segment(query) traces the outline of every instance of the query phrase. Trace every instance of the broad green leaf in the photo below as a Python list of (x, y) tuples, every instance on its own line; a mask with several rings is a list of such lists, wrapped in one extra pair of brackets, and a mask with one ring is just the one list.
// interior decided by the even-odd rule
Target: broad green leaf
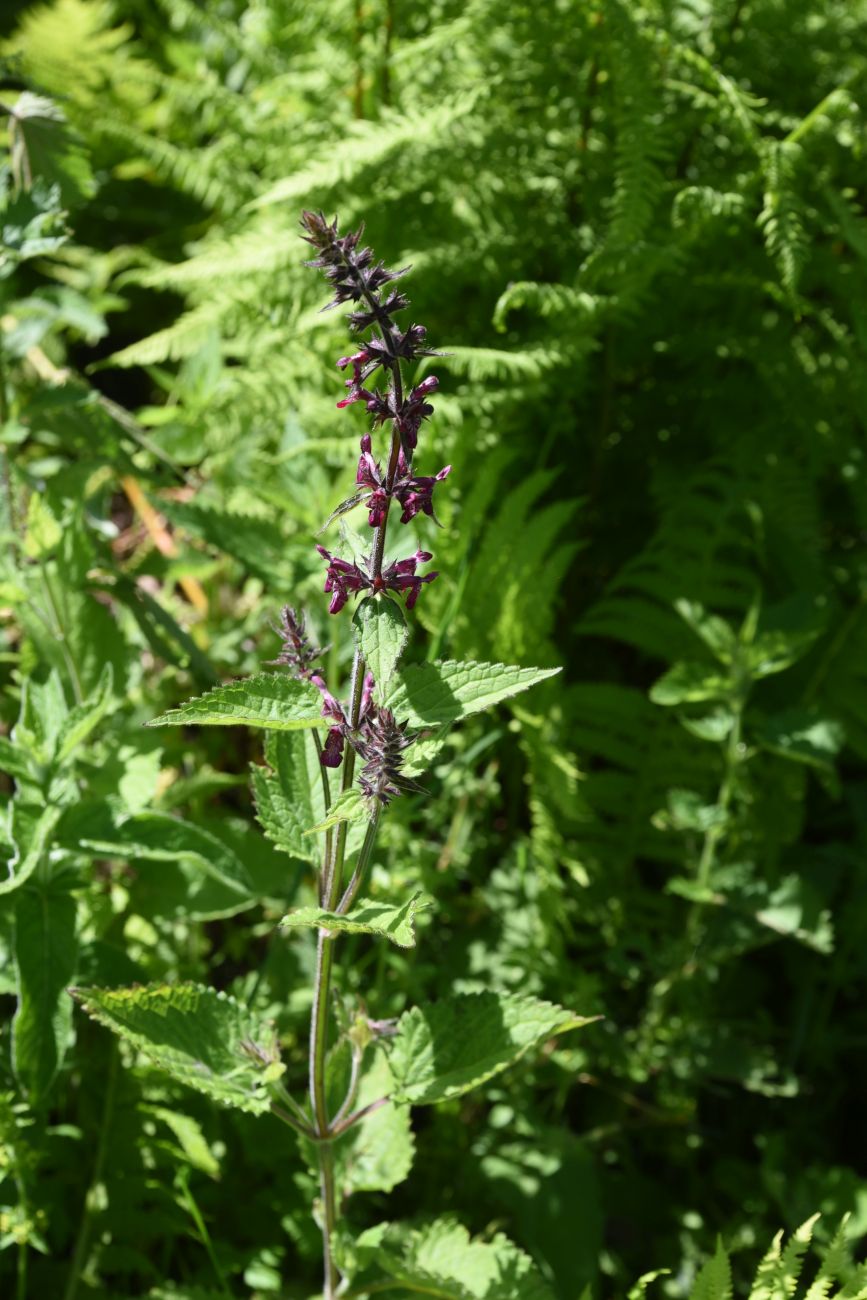
[(734, 724), (734, 714), (729, 709), (719, 706), (703, 716), (694, 718), (683, 715), (678, 716), (680, 723), (689, 733), (700, 739), (713, 743), (721, 743), (728, 737)]
[(310, 732), (268, 732), (265, 742), (265, 756), (268, 767), (251, 764), (251, 775), (258, 818), (267, 836), (276, 846), (294, 857), (315, 863), (320, 857), (318, 846), (306, 833), (309, 827), (322, 821), (325, 816), (325, 801), (323, 785), (323, 770), (319, 761), (319, 751)]
[[(352, 1128), (335, 1146), (338, 1183), (346, 1194), (353, 1192), (390, 1191), (408, 1177), (413, 1162), (415, 1147), (409, 1108), (389, 1102), (367, 1116)], [(375, 1048), (372, 1064), (364, 1071), (354, 1109), (359, 1109), (391, 1095), (394, 1084), (386, 1055), (381, 1048)]]
[(384, 699), (396, 665), (404, 650), (408, 639), (408, 628), (403, 610), (396, 602), (386, 597), (373, 596), (363, 600), (356, 611), (353, 620), (358, 645), (367, 667), (373, 675), (375, 683), (375, 696), (378, 701)]
[(722, 905), (727, 901), (724, 895), (708, 886), (700, 883), (691, 877), (671, 877), (665, 885), (665, 891), (686, 899), (692, 902), (710, 905)]
[(413, 1293), (417, 1292), (449, 1300), (552, 1300), (553, 1293), (531, 1259), (503, 1235), (498, 1234), (488, 1241), (473, 1241), (464, 1227), (451, 1218), (442, 1218), (417, 1229), (400, 1224), (382, 1224), (363, 1232), (349, 1252), (356, 1269), (375, 1269)]
[(327, 830), (344, 821), (353, 822), (359, 822), (370, 819), (365, 802), (359, 790), (354, 787), (341, 792), (333, 802), (327, 814), (318, 824), (304, 831), (305, 835), (310, 836)]
[(364, 933), (383, 936), (398, 946), (408, 948), (415, 946), (414, 920), (416, 915), (431, 905), (417, 893), (400, 905), (360, 899), (349, 913), (342, 915), (317, 907), (302, 908), (290, 913), (281, 920), (280, 925), (286, 928), (322, 928), (331, 932)]
[(184, 1155), (191, 1165), (213, 1178), (219, 1178), (220, 1166), (211, 1149), (198, 1122), (191, 1117), (165, 1107), (148, 1105), (141, 1108), (143, 1112), (161, 1121), (174, 1135)]
[(29, 190), (36, 180), (58, 186), (64, 208), (93, 196), (94, 184), (89, 163), (76, 135), (69, 127), (64, 113), (54, 101), (24, 90), (13, 105), (6, 108), (10, 118), (11, 162), (18, 189)]
[(75, 899), (67, 892), (47, 886), (22, 890), (17, 896), (15, 910), (15, 948), (18, 1000), (12, 1031), (12, 1059), (16, 1077), (32, 1102), (39, 1103), (45, 1096), (63, 1059), (71, 1034), (71, 1005), (65, 991), (75, 972), (77, 952)]
[(46, 763), (50, 761), (60, 729), (69, 712), (59, 672), (53, 669), (44, 680), (39, 681), (31, 677), (26, 679), (22, 690), (20, 715), (11, 736), (17, 745), (32, 751), (38, 762)]
[(798, 638), (779, 632), (768, 632), (758, 637), (748, 651), (747, 664), (753, 678), (760, 679), (786, 670), (806, 654), (817, 634), (811, 633)]
[(253, 885), (246, 866), (232, 850), (215, 836), (201, 827), (163, 813), (139, 813), (125, 820), (103, 836), (83, 839), (82, 846), (92, 851), (107, 856), (162, 861), (189, 862), (244, 896), (253, 892)]
[(428, 1006), (412, 1008), (401, 1017), (391, 1051), (390, 1064), (395, 1080), (395, 1099), (417, 1105), (432, 1104), (467, 1092), (511, 1065), (525, 1053), (555, 1035), (590, 1023), (595, 1017), (580, 1017), (558, 1006), (527, 996), (486, 991), (448, 997)]
[(806, 710), (792, 709), (775, 715), (767, 720), (757, 736), (763, 748), (783, 756), (827, 771), (832, 769), (834, 759), (844, 741), (843, 729), (839, 723)]
[(708, 647), (717, 659), (724, 664), (731, 664), (737, 652), (738, 640), (736, 632), (724, 619), (706, 612), (702, 605), (686, 600), (677, 600), (674, 605), (677, 611), (685, 621)]
[(682, 662), (676, 664), (654, 683), (650, 691), (650, 699), (658, 705), (672, 706), (690, 702), (725, 699), (732, 691), (729, 679), (707, 665), (696, 662)]
[(291, 730), (315, 726), (321, 722), (322, 697), (313, 685), (276, 674), (260, 674), (253, 677), (217, 687), (203, 696), (197, 697), (149, 722), (151, 727), (177, 725), (241, 725), (279, 730)]
[(418, 726), (445, 724), (484, 710), (558, 673), (560, 669), (527, 668), (493, 663), (447, 661), (408, 666), (398, 674), (393, 687), (384, 702), (400, 720)]
[(285, 796), (282, 786), (277, 776), (258, 764), (251, 764), (250, 772), (257, 817), (266, 835), (275, 846), (292, 855), (313, 862), (317, 856), (311, 841), (304, 838), (304, 828), (300, 825), (296, 804)]
[(229, 996), (198, 984), (184, 983), (115, 989), (81, 988), (70, 990), (87, 1013), (143, 1052), (153, 1063), (179, 1081), (211, 1097), (219, 1103), (256, 1114), (264, 1113), (271, 1106), (264, 1074), (280, 1060), (275, 1032), (271, 1026), (259, 1024), (244, 1007)]
[(653, 816), (653, 824), (660, 829), (672, 829), (677, 831), (690, 830), (704, 834), (712, 828), (725, 825), (729, 818), (728, 810), (717, 804), (707, 804), (701, 795), (694, 791), (684, 789), (674, 788), (668, 791), (667, 809)]
[(26, 531), (22, 549), (25, 555), (31, 559), (43, 559), (56, 549), (63, 537), (63, 530), (41, 494), (34, 492), (29, 501), (26, 524)]
[(61, 809), (48, 805), (41, 813), (32, 826), (23, 853), (19, 850), (18, 856), (10, 861), (7, 868), (9, 875), (0, 881), (0, 895), (11, 893), (25, 883), (34, 873), (47, 853), (51, 843), (54, 831), (61, 816)]
[(821, 906), (821, 897), (816, 888), (810, 881), (793, 873), (784, 877), (757, 909), (753, 913), (758, 922), (778, 934), (791, 937), (817, 951), (830, 953), (834, 946), (834, 934), (830, 911)]
[(34, 782), (35, 776), (27, 750), (14, 744), (6, 736), (0, 736), (0, 771), (18, 781)]
[(732, 1292), (732, 1283), (730, 1262), (721, 1240), (718, 1239), (715, 1253), (705, 1264), (696, 1278), (690, 1296), (690, 1300), (731, 1300)]
[(113, 671), (110, 663), (106, 663), (96, 688), (88, 700), (74, 707), (64, 720), (59, 730), (56, 742), (55, 760), (60, 763), (70, 756), (74, 749), (88, 737), (109, 710), (112, 702)]

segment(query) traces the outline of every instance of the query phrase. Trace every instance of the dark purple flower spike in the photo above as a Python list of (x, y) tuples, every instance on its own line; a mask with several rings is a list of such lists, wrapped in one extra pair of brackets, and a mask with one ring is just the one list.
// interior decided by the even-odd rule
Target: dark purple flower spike
[[(374, 330), (354, 352), (338, 359), (337, 367), (352, 374), (344, 383), (348, 394), (336, 404), (340, 409), (364, 401), (374, 429), (391, 424), (392, 436), (386, 462), (376, 461), (370, 432), (362, 436), (356, 478), (357, 491), (337, 508), (332, 519), (363, 502), (374, 537), (370, 553), (359, 562), (338, 557), (320, 545), (316, 548), (327, 564), (324, 592), (330, 595), (329, 612), (336, 615), (355, 594), (404, 596), (407, 609), (413, 608), (424, 586), (437, 579), (437, 572), (418, 574), (418, 568), (432, 559), (430, 552), (419, 550), (409, 557), (384, 564), (384, 543), (391, 505), (396, 500), (403, 525), (422, 513), (435, 521), (433, 488), (450, 474), (450, 465), (431, 476), (414, 475), (412, 462), (421, 426), (434, 412), (428, 398), (438, 387), (437, 377), (429, 376), (405, 393), (401, 365), (437, 354), (426, 346), (426, 328), (414, 323), (403, 329), (392, 318), (409, 305), (406, 296), (392, 285), (406, 272), (387, 269), (361, 241), (364, 228), (340, 236), (336, 220), (329, 224), (322, 213), (303, 212), (304, 237), (318, 255), (307, 264), (322, 269), (334, 293), (328, 308), (350, 301), (355, 306), (348, 320), (352, 331)], [(282, 651), (274, 662), (287, 666), (294, 675), (315, 685), (323, 697), (322, 715), (330, 726), (320, 757), (323, 767), (339, 767), (348, 742), (365, 762), (358, 781), (365, 797), (384, 805), (409, 784), (400, 776), (403, 752), (414, 739), (389, 711), (373, 703), (373, 678), (368, 672), (349, 712), (330, 693), (322, 676), (311, 668), (321, 652), (307, 642), (303, 620), (287, 607), (281, 617)], [(385, 389), (374, 387), (370, 381), (381, 370), (386, 378)]]

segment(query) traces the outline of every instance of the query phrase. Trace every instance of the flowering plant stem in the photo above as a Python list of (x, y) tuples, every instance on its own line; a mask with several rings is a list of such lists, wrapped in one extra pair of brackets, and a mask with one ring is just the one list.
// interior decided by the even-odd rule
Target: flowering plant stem
[[(364, 400), (375, 426), (391, 422), (391, 436), (385, 475), (373, 459), (369, 434), (362, 439), (357, 485), (368, 490), (368, 514), (373, 533), (371, 549), (364, 568), (319, 549), (329, 563), (325, 590), (332, 593), (330, 612), (337, 614), (352, 593), (364, 591), (377, 601), (389, 590), (405, 594), (409, 609), (435, 574), (416, 576), (416, 565), (431, 558), (426, 551), (383, 568), (388, 521), (393, 496), (401, 502), (403, 524), (420, 512), (433, 515), (431, 495), (436, 479), (412, 477), (412, 457), (421, 423), (433, 410), (423, 399), (438, 384), (433, 376), (405, 396), (401, 363), (432, 354), (424, 345), (425, 329), (415, 324), (403, 331), (392, 318), (409, 304), (401, 292), (384, 288), (400, 276), (374, 260), (371, 248), (359, 247), (362, 230), (344, 236), (320, 214), (305, 212), (301, 218), (306, 238), (319, 254), (310, 264), (323, 270), (335, 291), (332, 306), (351, 301), (357, 309), (349, 316), (352, 330), (373, 329), (354, 356), (341, 358), (338, 368), (353, 370), (341, 408)], [(413, 740), (388, 711), (372, 701), (376, 683), (366, 667), (360, 644), (355, 648), (348, 704), (345, 710), (331, 695), (323, 678), (310, 667), (317, 653), (308, 644), (294, 611), (283, 611), (285, 643), (280, 661), (317, 686), (324, 697), (323, 715), (332, 723), (321, 756), (326, 815), (331, 802), (326, 768), (343, 765), (340, 794), (345, 796), (354, 786), (356, 752), (366, 761), (359, 780), (367, 806), (368, 824), (353, 873), (345, 889), (343, 880), (348, 831), (346, 819), (327, 832), (319, 889), (320, 906), (327, 912), (347, 913), (357, 897), (371, 857), (383, 807), (405, 787), (400, 774), (402, 750)], [(319, 1168), (325, 1300), (333, 1300), (339, 1281), (333, 1238), (338, 1216), (334, 1142), (351, 1126), (386, 1102), (384, 1098), (353, 1112), (360, 1080), (362, 1050), (354, 1044), (348, 1093), (334, 1116), (329, 1118), (326, 1079), (335, 934), (321, 927), (318, 934), (309, 1045), (309, 1096)], [(389, 383), (385, 393), (364, 387), (370, 376), (381, 368)], [(365, 499), (364, 490), (338, 508), (338, 514)]]
[[(318, 937), (310, 1036), (309, 1083), (311, 1105), (318, 1141), (324, 1267), (324, 1300), (332, 1300), (338, 1283), (338, 1276), (332, 1253), (331, 1242), (337, 1218), (336, 1191), (334, 1173), (333, 1135), (329, 1125), (325, 1087), (329, 1002), (335, 938), (320, 929)], [(341, 822), (334, 838), (331, 858), (325, 857), (323, 877), (323, 907), (333, 911), (339, 901), (347, 834), (347, 822)], [(364, 668), (360, 652), (356, 650), (353, 665), (350, 698), (350, 726), (358, 726)], [(350, 747), (344, 761), (341, 789), (345, 792), (351, 788), (354, 775), (354, 752)]]

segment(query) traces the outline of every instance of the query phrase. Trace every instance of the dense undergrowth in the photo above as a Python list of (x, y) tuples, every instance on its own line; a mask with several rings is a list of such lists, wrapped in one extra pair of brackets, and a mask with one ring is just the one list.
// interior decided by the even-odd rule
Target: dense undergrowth
[(731, 1252), (739, 1295), (775, 1232), (823, 1212), (814, 1234), (826, 1244), (845, 1211), (853, 1236), (867, 1230), (863, 1097), (867, 720), (867, 236), (862, 98), (867, 66), (864, 0), (436, 1), (423, 7), (392, 0), (59, 1), (4, 10), (1, 100), (7, 132), (0, 202), (0, 522), (2, 851), (9, 864), (0, 880), (0, 1290), (11, 1297), (311, 1295), (320, 1276), (311, 1171), (273, 1119), (217, 1110), (117, 1047), (71, 1006), (67, 986), (205, 979), (277, 1026), (289, 1080), (304, 1080), (314, 938), (274, 928), (287, 907), (312, 901), (311, 865), (260, 836), (246, 781), (257, 738), (239, 730), (144, 730), (157, 713), (277, 657), (279, 607), (306, 605), (333, 684), (346, 679), (353, 650), (348, 620), (324, 622), (321, 565), (311, 544), (356, 463), (363, 420), (335, 416), (335, 369), (345, 327), (303, 267), (297, 214), (307, 206), (359, 223), (389, 265), (412, 265), (412, 310), (441, 345), (437, 451), (420, 452), (422, 474), (453, 464), (439, 530), (422, 520), (442, 576), (424, 593), (408, 657), (564, 666), (563, 673), (451, 737), (420, 793), (398, 800), (375, 853), (373, 882), (432, 897), (413, 953), (351, 937), (341, 972), (340, 1005), (395, 1017), (410, 1003), (481, 989), (532, 994), (602, 1019), (472, 1094), (414, 1117), (414, 1160), (397, 1183), (373, 1169), (345, 1209), (350, 1227), (452, 1214), (475, 1235), (504, 1232), (530, 1256), (553, 1297), (624, 1297), (641, 1273), (670, 1267), (646, 1292), (686, 1297), (718, 1234)]

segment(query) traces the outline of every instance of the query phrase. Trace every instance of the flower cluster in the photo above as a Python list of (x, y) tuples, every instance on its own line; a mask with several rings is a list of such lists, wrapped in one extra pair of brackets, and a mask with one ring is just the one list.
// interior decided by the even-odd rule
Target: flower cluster
[(397, 593), (407, 593), (406, 602), (407, 608), (412, 608), (417, 600), (423, 585), (432, 582), (438, 575), (435, 571), (421, 576), (416, 574), (417, 566), (432, 559), (431, 553), (419, 550), (414, 555), (403, 560), (394, 562), (375, 574), (355, 563), (334, 556), (321, 545), (317, 545), (317, 550), (328, 563), (324, 591), (331, 595), (329, 612), (338, 613), (347, 602), (350, 595), (366, 590), (372, 594), (391, 590)]
[(275, 629), (282, 638), (281, 653), (269, 663), (276, 665), (282, 665), (291, 669), (294, 676), (300, 679), (310, 679), (312, 675), (311, 665), (320, 657), (322, 651), (307, 640), (304, 615), (299, 616), (294, 609), (284, 606), (281, 612), (280, 627)]
[(359, 787), (366, 798), (379, 801), (384, 806), (412, 784), (402, 774), (404, 752), (418, 737), (407, 730), (407, 725), (397, 723), (391, 711), (373, 703), (374, 677), (368, 671), (363, 682), (357, 726), (353, 727), (343, 707), (327, 689), (323, 680), (315, 673), (311, 679), (323, 695), (323, 716), (331, 723), (320, 759), (324, 767), (337, 768), (341, 763), (347, 742), (365, 762), (359, 776)]
[[(421, 424), (434, 412), (427, 398), (439, 386), (436, 376), (429, 376), (404, 393), (401, 364), (437, 354), (426, 346), (426, 328), (415, 323), (403, 328), (392, 318), (409, 305), (407, 297), (392, 285), (405, 271), (393, 271), (375, 259), (372, 249), (361, 244), (363, 229), (340, 236), (336, 221), (329, 223), (321, 213), (303, 212), (304, 237), (318, 253), (307, 265), (322, 269), (334, 292), (328, 308), (350, 301), (357, 307), (349, 316), (350, 327), (357, 332), (373, 326), (375, 331), (355, 352), (339, 359), (338, 368), (353, 372), (346, 382), (347, 396), (337, 403), (341, 409), (363, 400), (375, 428), (391, 423), (393, 443), (384, 469), (373, 457), (371, 435), (364, 435), (355, 483), (363, 490), (344, 502), (335, 515), (364, 501), (370, 526), (384, 533), (393, 499), (401, 507), (400, 522), (407, 524), (420, 513), (434, 518), (433, 489), (451, 471), (448, 465), (434, 476), (415, 476), (411, 467)], [(325, 589), (331, 596), (330, 612), (338, 613), (353, 593), (406, 592), (408, 609), (414, 605), (424, 584), (431, 582), (437, 574), (417, 575), (417, 566), (432, 557), (425, 551), (383, 567), (383, 539), (381, 535), (366, 568), (317, 548), (328, 562)], [(389, 379), (385, 390), (370, 386), (370, 378), (381, 369)]]
[[(435, 483), (447, 478), (452, 466), (445, 466), (436, 476), (413, 476), (402, 447), (398, 455), (397, 474), (392, 485), (391, 494), (404, 508), (399, 520), (406, 524), (421, 511), (434, 519), (432, 496)], [(369, 491), (360, 495), (368, 510), (368, 521), (371, 527), (380, 527), (384, 521), (388, 510), (387, 482), (380, 465), (373, 459), (371, 437), (365, 433), (360, 442), (361, 452), (356, 477), (357, 485)]]
[(370, 800), (377, 800), (384, 806), (412, 785), (402, 774), (404, 751), (417, 739), (416, 735), (408, 732), (406, 723), (399, 725), (388, 708), (375, 707), (373, 713), (369, 714), (354, 743), (356, 750), (365, 763), (359, 775), (359, 784), (362, 794)]
[[(412, 463), (421, 425), (434, 411), (427, 398), (438, 388), (436, 376), (428, 376), (405, 393), (401, 366), (435, 354), (426, 345), (426, 329), (420, 325), (398, 326), (392, 317), (408, 306), (408, 299), (392, 285), (403, 273), (387, 269), (361, 241), (363, 229), (343, 235), (320, 214), (305, 212), (302, 217), (305, 238), (318, 254), (308, 265), (322, 269), (334, 292), (329, 308), (348, 301), (355, 305), (348, 319), (353, 331), (375, 330), (352, 354), (339, 358), (338, 368), (352, 371), (345, 384), (348, 393), (337, 405), (342, 408), (364, 401), (374, 429), (391, 423), (391, 446), (385, 464), (375, 460), (370, 432), (362, 436), (356, 478), (356, 493), (335, 510), (333, 518), (364, 502), (370, 527), (376, 530), (370, 554), (359, 562), (335, 556), (321, 545), (316, 548), (327, 563), (325, 590), (330, 596), (329, 612), (336, 615), (355, 593), (376, 596), (389, 592), (405, 596), (407, 609), (414, 607), (423, 587), (436, 579), (437, 572), (418, 574), (418, 567), (432, 559), (431, 553), (420, 549), (407, 558), (385, 563), (384, 540), (392, 501), (397, 501), (402, 525), (423, 513), (435, 521), (433, 488), (450, 474), (450, 465), (431, 476), (414, 475)], [(358, 785), (366, 798), (384, 805), (413, 784), (402, 775), (404, 750), (417, 738), (388, 709), (373, 703), (374, 677), (366, 672), (356, 708), (349, 711), (330, 693), (324, 679), (313, 667), (321, 652), (307, 641), (303, 619), (287, 606), (281, 616), (282, 650), (275, 662), (286, 666), (296, 678), (310, 682), (322, 695), (322, 714), (329, 728), (319, 759), (325, 768), (340, 766), (348, 744), (363, 761)], [(371, 379), (380, 369), (388, 377), (384, 391), (371, 385)]]

